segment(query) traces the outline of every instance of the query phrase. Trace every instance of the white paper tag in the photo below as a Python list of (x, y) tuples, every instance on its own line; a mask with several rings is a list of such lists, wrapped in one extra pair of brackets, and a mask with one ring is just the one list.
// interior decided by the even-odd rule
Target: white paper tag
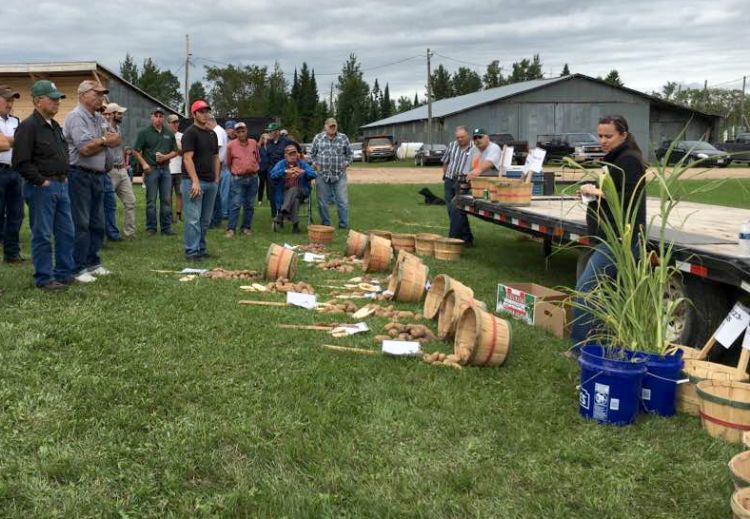
[(502, 162), (502, 166), (504, 170), (512, 166), (513, 155), (514, 151), (514, 146), (503, 145)]
[(746, 328), (742, 345), (743, 349), (750, 350), (750, 325)]
[(750, 311), (738, 302), (732, 309), (714, 334), (714, 336), (719, 343), (726, 348), (730, 348), (732, 344), (750, 325)]
[(354, 324), (350, 324), (337, 327), (331, 330), (331, 334), (337, 337), (341, 337), (355, 335), (353, 334), (368, 332), (369, 328), (367, 324), (363, 322)]
[(306, 252), (303, 256), (303, 261), (308, 263), (317, 262), (321, 262), (325, 260), (325, 256), (320, 254), (316, 254), (308, 252)]
[(292, 250), (296, 250), (297, 246), (294, 246), (287, 243), (284, 243), (283, 247), (286, 249)]
[(208, 271), (206, 270), (208, 269), (185, 268), (179, 273), (182, 274), (202, 274)]
[(619, 406), (620, 400), (615, 398), (611, 398), (610, 401), (610, 410), (614, 411), (618, 411), (619, 410)]
[(306, 294), (294, 292), (287, 292), (287, 304), (297, 306), (308, 309), (314, 309), (317, 305), (316, 296), (312, 294)]
[(543, 162), (547, 152), (543, 149), (537, 147), (530, 151), (527, 156), (523, 169), (524, 175), (530, 171), (535, 172), (541, 172), (543, 168)]
[(382, 343), (382, 353), (398, 356), (413, 356), (421, 353), (420, 342), (408, 341), (384, 340)]

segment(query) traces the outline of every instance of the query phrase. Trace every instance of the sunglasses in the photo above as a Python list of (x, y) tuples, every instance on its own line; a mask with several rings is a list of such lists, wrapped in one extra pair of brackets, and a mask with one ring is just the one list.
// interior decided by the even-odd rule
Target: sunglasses
[(479, 135), (475, 136), (473, 136), (473, 140), (480, 140), (485, 136)]

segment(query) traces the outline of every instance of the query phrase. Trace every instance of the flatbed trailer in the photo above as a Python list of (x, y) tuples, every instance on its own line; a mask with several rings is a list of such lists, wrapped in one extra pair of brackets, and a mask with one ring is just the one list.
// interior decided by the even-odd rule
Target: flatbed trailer
[[(702, 345), (724, 318), (733, 303), (750, 295), (750, 257), (738, 256), (738, 231), (742, 222), (750, 220), (750, 210), (690, 202), (680, 202), (672, 212), (666, 230), (667, 238), (673, 242), (675, 264), (683, 275), (670, 286), (670, 296), (685, 296), (693, 302), (683, 306), (674, 325), (675, 342), (698, 347)], [(584, 246), (591, 245), (585, 222), (586, 207), (577, 197), (563, 196), (535, 196), (529, 206), (508, 206), (465, 195), (456, 197), (453, 202), (454, 206), (472, 216), (543, 239), (545, 256), (550, 256), (553, 246), (576, 244)], [(648, 237), (652, 244), (658, 243), (658, 230), (662, 224), (657, 217)], [(647, 217), (659, 213), (658, 200), (649, 198), (647, 202)], [(579, 274), (588, 257), (588, 248), (582, 246), (579, 258)]]

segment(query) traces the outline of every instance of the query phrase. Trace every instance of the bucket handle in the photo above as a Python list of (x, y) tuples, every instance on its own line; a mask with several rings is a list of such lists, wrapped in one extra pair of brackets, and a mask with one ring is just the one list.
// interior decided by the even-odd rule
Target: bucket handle
[(603, 373), (603, 371), (599, 371), (591, 377), (580, 384), (576, 386), (576, 390), (579, 392), (582, 386), (587, 384), (596, 378)]

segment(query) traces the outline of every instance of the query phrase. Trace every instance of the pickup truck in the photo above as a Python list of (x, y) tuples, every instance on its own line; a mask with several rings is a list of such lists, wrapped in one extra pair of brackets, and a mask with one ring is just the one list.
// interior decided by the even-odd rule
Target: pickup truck
[(605, 155), (596, 137), (589, 133), (563, 133), (538, 135), (536, 146), (545, 149), (547, 153), (545, 158), (545, 162), (556, 161), (561, 161), (565, 157), (570, 157), (579, 162), (586, 162), (600, 159)]
[(513, 147), (513, 159), (516, 164), (524, 164), (528, 153), (528, 141), (516, 140), (512, 134), (508, 133), (499, 133), (495, 134), (490, 134), (489, 137), (492, 142), (498, 145), (502, 148), (505, 145)]
[(396, 148), (394, 144), (393, 136), (389, 135), (381, 135), (377, 136), (364, 137), (362, 144), (362, 158), (364, 162), (369, 162), (377, 159), (390, 160), (394, 160), (396, 157)]
[(721, 144), (717, 144), (716, 148), (731, 154), (732, 162), (746, 162), (750, 163), (750, 133), (742, 133), (732, 140), (728, 140)]

